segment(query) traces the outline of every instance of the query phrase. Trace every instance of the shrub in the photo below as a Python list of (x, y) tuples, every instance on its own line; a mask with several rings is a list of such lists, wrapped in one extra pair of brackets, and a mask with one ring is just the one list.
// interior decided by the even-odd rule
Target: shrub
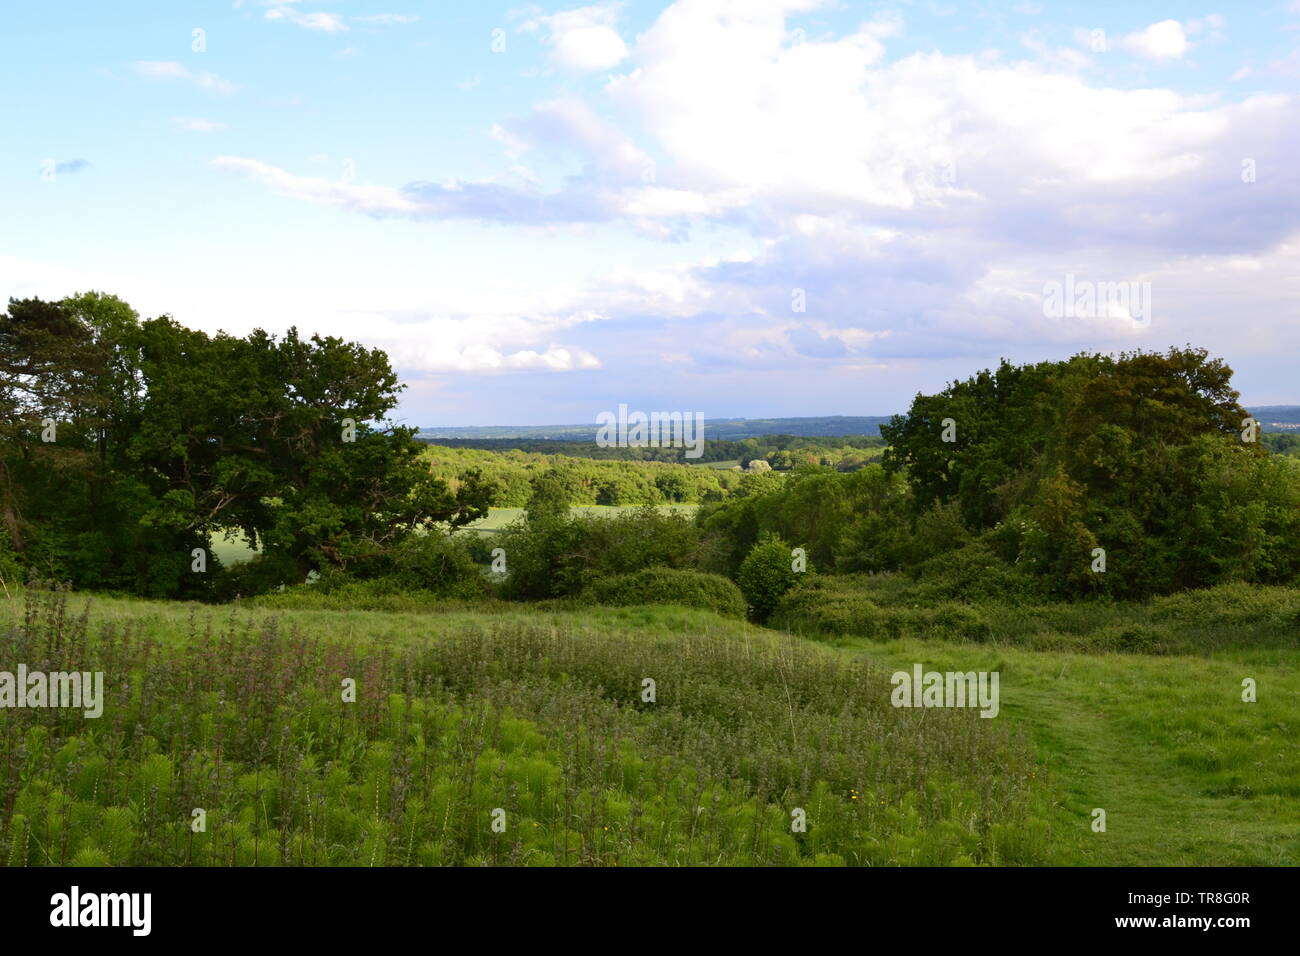
[(735, 584), (723, 576), (684, 569), (653, 567), (629, 574), (620, 575), (592, 584), (583, 596), (601, 605), (620, 606), (640, 604), (668, 604), (707, 609), (727, 617), (744, 618), (747, 608), (745, 596)]
[(531, 600), (575, 596), (601, 580), (657, 566), (680, 568), (693, 564), (701, 535), (691, 522), (681, 515), (661, 513), (652, 505), (611, 517), (547, 514), (529, 518), (497, 536), (494, 544), (505, 549), (507, 573), (502, 592), (512, 599)]
[(923, 600), (946, 599), (968, 602), (998, 601), (1015, 604), (1033, 603), (1043, 599), (1042, 588), (1037, 580), (1016, 567), (1002, 560), (985, 541), (976, 541), (926, 560), (918, 569), (920, 585), (914, 594)]
[(737, 582), (749, 605), (752, 615), (759, 620), (766, 620), (782, 596), (795, 585), (799, 574), (792, 569), (791, 547), (778, 536), (766, 532), (759, 539), (741, 564), (737, 574)]
[(1166, 651), (1158, 631), (1150, 627), (1139, 625), (1121, 625), (1105, 627), (1090, 636), (1088, 642), (1091, 650), (1127, 653), (1160, 654)]
[[(216, 597), (220, 600), (231, 600), (237, 597), (247, 598), (268, 593), (283, 585), (289, 585), (296, 581), (298, 571), (294, 561), (277, 555), (257, 554), (249, 560), (221, 568), (217, 573)], [(209, 554), (209, 566), (213, 563), (215, 556)]]
[(860, 636), (879, 640), (910, 636), (984, 642), (992, 638), (992, 628), (981, 609), (949, 601), (935, 603), (890, 605), (884, 602), (898, 598), (896, 583), (889, 575), (883, 588), (877, 587), (874, 577), (860, 576), (812, 576), (785, 594), (777, 604), (770, 618), (770, 624), (805, 634), (836, 636)]
[(399, 585), (415, 590), (425, 590), (441, 596), (471, 599), (483, 595), (487, 589), (483, 566), (476, 561), (468, 538), (436, 532), (409, 537), (394, 549), (391, 558), (391, 570), (386, 576)]

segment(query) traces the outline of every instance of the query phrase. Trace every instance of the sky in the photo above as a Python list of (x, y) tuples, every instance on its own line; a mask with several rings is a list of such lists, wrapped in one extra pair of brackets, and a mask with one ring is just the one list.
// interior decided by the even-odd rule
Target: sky
[(385, 349), (407, 387), (395, 419), (413, 426), (584, 423), (614, 408), (703, 412), (708, 418), (887, 414), (1003, 358), (1016, 362), (1193, 344), (1229, 361), (1246, 405), (1300, 403), (1300, 2), (821, 2), (817, 0), (690, 0), (541, 6), (389, 1), (49, 2), (5, 6), (0, 19), (0, 296), (55, 298), (91, 289), (118, 294), (146, 317), (168, 314), (194, 329), (332, 334)]

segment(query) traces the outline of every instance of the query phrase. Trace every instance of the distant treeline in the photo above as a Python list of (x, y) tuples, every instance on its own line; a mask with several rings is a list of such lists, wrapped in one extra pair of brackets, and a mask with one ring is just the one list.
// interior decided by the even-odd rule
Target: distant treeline
[(738, 471), (652, 461), (599, 460), (559, 454), (548, 455), (514, 450), (501, 451), (428, 445), (424, 453), (432, 478), (446, 480), (453, 489), (460, 474), (475, 468), (494, 488), (493, 505), (499, 507), (526, 507), (538, 480), (545, 476), (562, 489), (569, 505), (630, 505), (672, 503), (696, 503), (728, 497), (743, 475)]
[[(680, 458), (681, 449), (643, 448), (601, 448), (589, 443), (545, 441), (526, 442), (530, 450), (518, 449), (505, 440), (462, 440), (452, 445), (428, 445), (425, 452), (433, 478), (445, 480), (454, 490), (459, 475), (472, 469), (497, 487), (493, 503), (499, 507), (526, 507), (537, 479), (544, 475), (556, 482), (570, 505), (635, 505), (673, 503), (695, 504), (728, 499), (739, 485), (743, 470), (759, 459), (776, 471), (787, 471), (801, 465), (818, 465), (846, 472), (858, 470), (882, 455), (884, 443), (880, 438), (855, 437), (834, 440), (834, 445), (796, 436), (773, 436), (707, 444), (705, 458), (697, 461), (736, 463), (730, 467), (711, 467)], [(716, 458), (720, 444), (728, 455)], [(649, 456), (667, 454), (662, 460)]]
[(1295, 456), (1300, 456), (1300, 432), (1276, 432), (1272, 433), (1262, 433), (1260, 437), (1263, 444), (1276, 454)]
[(885, 441), (878, 436), (852, 435), (813, 437), (789, 434), (773, 434), (730, 440), (706, 438), (702, 456), (695, 459), (684, 458), (684, 448), (644, 447), (600, 447), (594, 441), (536, 438), (446, 438), (430, 442), (439, 446), (497, 452), (513, 451), (603, 460), (673, 462), (682, 464), (725, 462), (737, 462), (743, 466), (755, 458), (765, 458), (779, 471), (782, 467), (780, 453), (796, 456), (802, 461), (838, 465), (843, 461), (853, 461), (856, 468), (880, 456), (871, 452), (885, 448)]
[[(674, 603), (699, 606), (815, 633), (881, 635), (933, 633), (984, 641), (991, 633), (984, 605), (1039, 606), (1063, 599), (1141, 600), (1191, 589), (1251, 584), (1294, 585), (1300, 580), (1300, 458), (1274, 451), (1294, 450), (1293, 435), (1257, 438), (1231, 384), (1231, 369), (1199, 349), (1174, 349), (1165, 353), (1081, 354), (1064, 361), (1017, 366), (1004, 362), (932, 395), (920, 395), (883, 430), (889, 444), (882, 461), (851, 472), (805, 462), (786, 472), (753, 467), (749, 472), (657, 462), (610, 461), (430, 446), (436, 473), (485, 472), (510, 489), (494, 498), (525, 504), (524, 518), (491, 537), (429, 534), (370, 574), (324, 576), (317, 588), (343, 605), (421, 589), (434, 596), (599, 602), (603, 604)], [(615, 481), (627, 481), (629, 497), (704, 501), (693, 517), (645, 507), (607, 518), (572, 513), (570, 504), (597, 501)], [(1132, 650), (1150, 648), (1157, 638), (1138, 628), (1106, 634), (1101, 646)]]
[[(822, 438), (859, 435), (878, 436), (880, 426), (890, 421), (890, 416), (825, 416), (763, 419), (705, 419), (705, 433), (709, 438), (732, 441), (752, 437), (769, 437), (794, 436)], [(450, 439), (555, 440), (581, 442), (594, 442), (599, 426), (592, 424), (537, 426), (453, 426), (420, 428), (417, 436), (421, 440), (444, 444)]]

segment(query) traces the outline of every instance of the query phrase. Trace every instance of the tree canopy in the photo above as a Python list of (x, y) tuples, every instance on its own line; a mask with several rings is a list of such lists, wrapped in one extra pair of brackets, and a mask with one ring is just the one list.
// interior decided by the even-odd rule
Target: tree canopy
[(11, 300), (0, 322), (0, 508), (11, 558), (40, 572), (85, 587), (166, 596), (203, 596), (219, 590), (220, 569), (207, 551), (213, 533), (236, 532), (261, 551), (260, 564), (281, 580), (300, 581), (314, 568), (350, 565), (380, 555), (418, 527), (436, 524), (458, 526), (485, 515), (492, 488), (473, 470), (453, 484), (430, 475), (413, 430), (385, 422), (402, 389), (384, 353), (333, 337), (303, 338), (292, 328), (280, 339), (259, 329), (243, 337), (188, 329), (167, 316), (143, 321), (126, 303), (111, 295), (88, 293), (59, 301)]

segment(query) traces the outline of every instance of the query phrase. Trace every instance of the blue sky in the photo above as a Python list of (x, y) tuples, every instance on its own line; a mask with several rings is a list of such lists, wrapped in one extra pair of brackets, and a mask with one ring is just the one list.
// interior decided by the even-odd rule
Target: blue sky
[[(1228, 359), (1247, 403), (1300, 402), (1294, 358), (1300, 353), (1300, 0), (1242, 6), (1213, 3), (841, 3), (722, 0), (568, 5), (245, 1), (238, 3), (40, 3), (0, 13), (0, 209), (0, 295), (54, 297), (90, 288), (119, 293), (141, 311), (209, 330), (304, 329), (385, 347), (408, 386), (399, 417), (413, 425), (583, 422), (618, 406), (704, 412), (708, 417), (885, 413), (1003, 357), (1025, 362), (1080, 352), (1199, 344)], [(1044, 307), (1048, 284), (1143, 289), (1150, 314), (1114, 302), (1063, 316)]]

